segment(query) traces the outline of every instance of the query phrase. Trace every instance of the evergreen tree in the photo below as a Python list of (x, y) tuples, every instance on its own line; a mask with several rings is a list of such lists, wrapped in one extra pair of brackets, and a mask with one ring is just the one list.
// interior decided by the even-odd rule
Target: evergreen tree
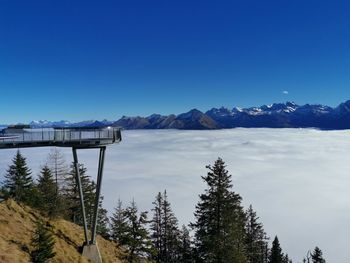
[(107, 214), (108, 212), (107, 210), (102, 207), (102, 204), (103, 198), (101, 195), (101, 199), (99, 205), (99, 209), (97, 223), (97, 233), (106, 239), (110, 239), (109, 219)]
[(162, 255), (163, 249), (163, 226), (162, 228), (163, 220), (163, 197), (161, 193), (162, 192), (159, 192), (156, 197), (156, 199), (153, 203), (154, 206), (152, 210), (153, 212), (153, 219), (151, 223), (151, 230), (152, 232), (151, 237), (156, 253), (156, 262), (158, 263), (163, 261), (163, 253)]
[(119, 199), (116, 207), (111, 219), (111, 239), (115, 241), (116, 241), (118, 246), (122, 246), (126, 245), (127, 239), (128, 227), (128, 223), (125, 209), (123, 209), (122, 205), (122, 201)]
[(189, 231), (185, 225), (183, 225), (180, 234), (180, 240), (179, 253), (178, 262), (185, 263), (192, 263), (194, 262), (193, 249), (191, 243), (192, 243), (191, 240)]
[(271, 250), (269, 259), (269, 263), (284, 263), (284, 256), (281, 249), (279, 241), (277, 235), (273, 241)]
[(152, 209), (154, 212), (154, 214), (151, 226), (152, 231), (152, 235), (151, 235), (154, 247), (155, 247), (157, 252), (156, 259), (157, 262), (168, 262), (166, 263), (178, 262), (180, 242), (180, 233), (178, 229), (177, 223), (177, 219), (172, 211), (170, 201), (169, 203), (166, 191), (164, 191), (163, 196), (160, 192), (156, 197), (156, 200), (152, 203), (156, 206)]
[(33, 263), (44, 263), (49, 262), (49, 260), (55, 256), (54, 247), (55, 242), (53, 237), (49, 230), (44, 226), (43, 222), (38, 222), (37, 225), (32, 242), (34, 249), (31, 253), (31, 258)]
[(290, 260), (288, 254), (287, 254), (285, 255), (284, 255), (283, 259), (283, 263), (292, 263), (292, 262), (291, 258)]
[(326, 262), (324, 258), (323, 259), (323, 254), (321, 250), (321, 249), (316, 246), (314, 250), (311, 254), (312, 263), (324, 263)]
[(149, 237), (149, 234), (147, 230), (146, 226), (149, 222), (147, 219), (147, 212), (143, 212), (139, 213), (135, 202), (133, 201), (130, 206), (126, 208), (125, 213), (126, 218), (128, 223), (126, 234), (126, 240), (125, 245), (128, 251), (127, 261), (130, 263), (139, 262), (140, 258), (147, 258), (151, 257), (154, 252), (153, 249), (152, 243)]
[[(84, 199), (86, 215), (88, 227), (92, 228), (91, 227), (93, 223), (95, 206), (96, 192), (96, 184), (88, 175), (87, 180), (88, 178), (87, 183), (86, 185), (83, 185)], [(101, 200), (100, 198), (99, 207), (100, 208), (102, 208), (102, 205)], [(103, 199), (103, 196), (100, 197)]]
[(58, 200), (58, 194), (56, 191), (56, 184), (53, 177), (50, 169), (46, 166), (44, 166), (41, 170), (40, 175), (39, 173), (37, 188), (39, 196), (40, 204), (39, 202), (38, 208), (44, 212), (50, 217), (54, 217), (58, 215), (59, 211)]
[(179, 243), (180, 233), (178, 227), (178, 223), (177, 219), (175, 215), (172, 211), (170, 201), (169, 203), (166, 191), (166, 189), (163, 194), (163, 215), (164, 217), (163, 221), (164, 221), (163, 227), (164, 239), (164, 250), (165, 262), (173, 263), (174, 262), (178, 262), (178, 253), (180, 242)]
[[(66, 179), (66, 185), (64, 191), (64, 196), (68, 207), (68, 211), (67, 215), (68, 219), (77, 224), (82, 225), (83, 223), (82, 213), (80, 203), (79, 193), (76, 178), (74, 166), (72, 165), (69, 175)], [(80, 176), (84, 198), (85, 209), (87, 222), (88, 227), (90, 227), (93, 220), (93, 210), (95, 199), (95, 191), (96, 187), (95, 184), (86, 173), (87, 171), (85, 167), (80, 163), (79, 168)]]
[[(68, 209), (67, 218), (73, 222), (79, 225), (83, 225), (83, 220), (81, 207), (78, 186), (76, 180), (75, 168), (72, 164), (69, 176), (65, 179), (66, 181), (64, 191), (64, 200)], [(81, 164), (79, 164), (79, 169), (80, 177), (84, 199), (87, 227), (91, 228), (93, 223), (94, 217), (95, 204), (96, 194), (96, 185), (94, 181), (87, 174), (87, 169)], [(97, 221), (97, 227), (96, 232), (105, 238), (109, 239), (109, 219), (107, 215), (107, 210), (103, 208), (102, 204), (103, 200), (103, 196), (101, 196), (99, 203), (99, 211)]]
[(29, 204), (33, 203), (33, 197), (34, 199), (33, 193), (34, 185), (33, 180), (31, 176), (31, 172), (27, 165), (26, 160), (22, 155), (19, 150), (18, 150), (15, 156), (12, 161), (12, 165), (10, 165), (5, 176), (4, 188), (8, 196), (19, 202), (24, 202)]
[(226, 169), (225, 164), (220, 157), (213, 166), (206, 166), (209, 170), (208, 175), (201, 178), (208, 184), (204, 194), (200, 194), (200, 200), (196, 207), (195, 215), (196, 221), (192, 226), (195, 231), (195, 241), (197, 257), (197, 262), (213, 263), (224, 263), (228, 262), (237, 263), (246, 262), (245, 249), (245, 214), (241, 205), (241, 197), (232, 191), (231, 177)]
[(257, 217), (256, 213), (253, 209), (251, 205), (246, 212), (246, 223), (245, 227), (246, 231), (246, 251), (248, 262), (261, 263), (268, 263), (268, 258), (267, 247), (268, 247), (266, 234), (263, 228), (262, 223), (258, 222), (259, 217)]

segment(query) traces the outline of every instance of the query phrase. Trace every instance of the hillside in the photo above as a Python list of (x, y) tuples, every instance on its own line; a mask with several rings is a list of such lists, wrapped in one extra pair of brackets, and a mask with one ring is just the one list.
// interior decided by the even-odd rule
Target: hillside
[[(53, 263), (63, 262), (61, 263), (73, 262), (88, 263), (87, 260), (80, 256), (78, 251), (79, 247), (83, 242), (83, 232), (82, 228), (70, 222), (60, 219), (48, 221), (48, 219), (42, 217), (39, 213), (28, 207), (20, 205), (12, 200), (8, 200), (0, 203), (0, 263), (21, 263), (30, 262), (31, 239), (35, 226), (35, 222), (39, 219), (44, 220), (50, 228), (55, 238), (55, 248), (56, 256), (50, 261)], [(117, 258), (121, 258), (122, 252), (116, 249), (115, 243), (106, 240), (98, 236), (97, 241), (104, 262), (112, 263), (123, 263)]]

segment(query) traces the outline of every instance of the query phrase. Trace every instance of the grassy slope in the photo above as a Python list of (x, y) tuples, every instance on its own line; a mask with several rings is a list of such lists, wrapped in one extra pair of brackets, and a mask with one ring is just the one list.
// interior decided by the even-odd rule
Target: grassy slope
[[(55, 237), (55, 248), (56, 256), (50, 261), (53, 263), (60, 262), (64, 263), (71, 262), (76, 262), (87, 263), (87, 260), (80, 256), (78, 251), (79, 247), (83, 242), (83, 232), (82, 228), (70, 222), (61, 219), (49, 221), (47, 218), (43, 218), (39, 213), (30, 208), (18, 204), (12, 200), (8, 200), (0, 203), (0, 262), (4, 263), (23, 262), (30, 262), (30, 258), (29, 254), (32, 249), (31, 244), (32, 235), (35, 228), (35, 223), (39, 218), (45, 221), (50, 228)], [(122, 257), (122, 252), (116, 248), (115, 243), (106, 240), (98, 236), (97, 241), (104, 263), (121, 263), (122, 261), (118, 259)]]

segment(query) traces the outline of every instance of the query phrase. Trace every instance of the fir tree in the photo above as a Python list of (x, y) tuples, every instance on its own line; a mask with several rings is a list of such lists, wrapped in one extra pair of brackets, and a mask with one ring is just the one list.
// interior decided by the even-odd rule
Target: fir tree
[(50, 217), (54, 217), (58, 215), (59, 210), (58, 203), (58, 194), (56, 191), (56, 184), (53, 177), (50, 169), (46, 166), (44, 166), (41, 170), (40, 175), (39, 173), (37, 188), (39, 196), (40, 203), (38, 208), (44, 212)]
[(287, 254), (285, 255), (284, 255), (283, 259), (283, 263), (292, 263), (292, 262), (291, 258), (290, 260), (288, 254)]
[(153, 247), (146, 226), (149, 222), (147, 219), (147, 212), (143, 212), (139, 213), (135, 202), (133, 201), (130, 206), (126, 208), (125, 213), (128, 223), (126, 234), (126, 240), (125, 245), (128, 250), (127, 260), (129, 263), (138, 262), (140, 258), (148, 258), (152, 256), (153, 252)]
[(269, 259), (269, 263), (284, 263), (284, 256), (281, 249), (279, 241), (277, 235), (273, 241), (271, 250)]
[(185, 263), (192, 263), (194, 262), (193, 249), (191, 244), (192, 244), (189, 231), (185, 225), (183, 225), (180, 234), (180, 240), (179, 253), (178, 262)]
[(168, 199), (166, 191), (164, 191), (163, 195), (159, 192), (156, 197), (156, 200), (153, 202), (154, 206), (153, 210), (154, 214), (151, 224), (152, 235), (151, 236), (153, 244), (156, 250), (156, 262), (178, 262), (180, 243), (180, 232), (177, 226), (177, 219), (172, 211), (170, 203)]
[(162, 228), (163, 220), (163, 197), (161, 193), (162, 192), (159, 192), (156, 197), (155, 201), (153, 203), (154, 206), (152, 210), (153, 212), (153, 219), (151, 223), (151, 228), (152, 232), (151, 237), (153, 244), (154, 247), (156, 251), (156, 262), (158, 263), (163, 261), (163, 253), (162, 255), (163, 249), (163, 226)]
[(206, 166), (209, 170), (208, 175), (201, 178), (208, 184), (204, 194), (200, 194), (200, 200), (196, 207), (195, 215), (196, 221), (192, 226), (195, 231), (196, 256), (198, 262), (213, 263), (223, 263), (230, 262), (235, 263), (246, 262), (245, 251), (245, 215), (241, 203), (241, 197), (232, 191), (231, 177), (226, 169), (225, 164), (220, 157), (213, 166)]
[(167, 193), (165, 190), (163, 194), (164, 200), (163, 206), (164, 216), (164, 230), (165, 238), (166, 258), (167, 262), (171, 263), (174, 262), (178, 262), (179, 251), (180, 243), (180, 232), (178, 228), (178, 221), (173, 211), (172, 211), (170, 202), (168, 200)]
[(106, 239), (110, 239), (109, 219), (107, 214), (108, 212), (107, 210), (102, 207), (103, 196), (102, 198), (102, 195), (100, 200), (99, 207), (97, 222), (97, 233)]
[(122, 201), (119, 199), (116, 207), (111, 219), (111, 239), (115, 241), (116, 241), (118, 246), (125, 246), (127, 241), (128, 225), (125, 208), (124, 210), (122, 206)]
[(34, 187), (33, 180), (31, 176), (31, 172), (27, 165), (26, 160), (22, 155), (19, 150), (18, 150), (15, 156), (12, 161), (13, 163), (9, 167), (5, 176), (4, 188), (8, 196), (19, 202), (23, 202), (31, 204), (33, 203), (33, 191)]
[(248, 262), (260, 263), (264, 263), (268, 262), (268, 258), (267, 247), (268, 247), (266, 234), (263, 228), (262, 223), (258, 222), (259, 217), (257, 217), (256, 213), (253, 209), (251, 205), (246, 212), (246, 223), (245, 227), (246, 231), (246, 251)]
[(55, 242), (53, 237), (49, 230), (44, 226), (43, 222), (38, 222), (37, 225), (32, 242), (34, 249), (31, 253), (31, 258), (33, 263), (44, 263), (49, 262), (49, 260), (55, 256), (54, 247)]
[[(73, 164), (69, 175), (66, 179), (66, 185), (64, 191), (65, 200), (66, 200), (68, 208), (68, 219), (77, 224), (82, 225), (83, 221), (81, 208), (78, 188), (76, 180), (75, 170)], [(95, 199), (95, 184), (86, 173), (87, 171), (85, 167), (80, 163), (79, 168), (80, 176), (84, 198), (84, 202), (86, 214), (87, 224), (89, 228), (92, 224), (93, 218), (93, 210)]]
[(323, 259), (323, 254), (321, 250), (321, 249), (316, 246), (314, 250), (311, 254), (312, 263), (324, 263), (326, 262), (324, 258)]
[[(81, 207), (78, 186), (76, 180), (76, 176), (74, 166), (72, 165), (69, 175), (65, 180), (66, 180), (64, 191), (64, 199), (67, 204), (65, 205), (68, 207), (67, 218), (73, 222), (79, 225), (83, 225), (83, 220)], [(84, 199), (86, 218), (87, 227), (91, 228), (93, 223), (94, 217), (95, 208), (96, 192), (96, 185), (94, 181), (87, 174), (87, 169), (80, 163), (79, 168), (80, 177)], [(100, 196), (98, 217), (97, 220), (97, 227), (96, 232), (105, 238), (109, 239), (109, 219), (107, 215), (107, 210), (102, 207), (103, 196)]]

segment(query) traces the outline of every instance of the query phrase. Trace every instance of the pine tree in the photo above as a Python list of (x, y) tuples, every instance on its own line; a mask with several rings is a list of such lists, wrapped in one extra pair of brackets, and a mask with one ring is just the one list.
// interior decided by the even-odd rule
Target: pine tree
[(116, 207), (111, 219), (111, 236), (112, 240), (116, 241), (118, 246), (125, 246), (127, 241), (128, 225), (125, 208), (124, 210), (122, 206), (122, 201), (119, 199)]
[(39, 196), (40, 203), (38, 208), (42, 211), (46, 213), (49, 217), (54, 217), (58, 215), (59, 213), (58, 199), (58, 194), (56, 191), (56, 184), (53, 177), (50, 169), (46, 166), (44, 166), (41, 170), (40, 175), (39, 173), (37, 188)]
[(110, 239), (110, 232), (109, 225), (110, 225), (108, 216), (108, 212), (107, 210), (103, 208), (102, 204), (103, 198), (103, 196), (101, 196), (99, 205), (99, 209), (97, 221), (97, 233), (106, 239)]
[[(95, 206), (96, 192), (96, 184), (88, 175), (87, 180), (87, 184), (85, 185), (83, 185), (84, 199), (86, 213), (87, 223), (90, 229), (93, 223)], [(100, 208), (102, 207), (101, 200), (100, 198), (99, 206)], [(103, 196), (100, 197), (103, 199)]]
[(257, 217), (256, 213), (253, 209), (251, 205), (246, 212), (246, 223), (245, 227), (246, 231), (246, 251), (248, 262), (260, 263), (264, 263), (268, 262), (267, 249), (268, 246), (267, 241), (268, 239), (264, 230), (262, 223), (258, 222), (259, 217)]
[(147, 219), (147, 212), (141, 212), (139, 215), (136, 203), (132, 201), (131, 205), (125, 209), (125, 213), (128, 223), (126, 234), (126, 240), (125, 245), (128, 250), (127, 262), (131, 263), (136, 262), (141, 258), (147, 258), (151, 257), (154, 252), (153, 249), (152, 243), (149, 237), (149, 234), (147, 230), (146, 226), (149, 222)]
[(284, 256), (281, 249), (279, 241), (277, 235), (273, 241), (271, 250), (269, 259), (269, 263), (284, 263)]
[[(67, 215), (67, 219), (79, 225), (83, 225), (83, 220), (81, 207), (78, 186), (77, 186), (75, 170), (74, 166), (72, 165), (69, 175), (65, 180), (66, 180), (64, 191), (64, 200), (68, 209)], [(85, 210), (87, 227), (91, 228), (93, 223), (94, 217), (95, 208), (96, 192), (96, 184), (87, 174), (87, 169), (80, 163), (79, 168), (80, 177), (84, 199)], [(102, 204), (103, 200), (103, 196), (100, 196), (98, 217), (97, 220), (97, 227), (96, 232), (105, 238), (109, 239), (109, 219), (107, 215), (107, 210), (103, 208)]]
[(32, 240), (32, 244), (34, 248), (34, 249), (31, 253), (31, 258), (33, 263), (44, 263), (49, 262), (49, 260), (55, 256), (54, 248), (55, 242), (53, 236), (49, 231), (44, 225), (43, 222), (37, 222), (37, 227), (35, 231), (34, 236)]
[(177, 225), (177, 219), (172, 211), (170, 201), (169, 203), (166, 191), (162, 194), (159, 192), (156, 197), (156, 200), (153, 202), (154, 206), (153, 210), (154, 214), (151, 224), (152, 235), (151, 236), (153, 244), (157, 251), (156, 260), (158, 262), (168, 262), (166, 263), (178, 262), (180, 243), (180, 232)]
[[(77, 224), (82, 225), (83, 223), (82, 213), (80, 203), (79, 193), (76, 178), (74, 166), (72, 165), (69, 175), (66, 179), (66, 185), (64, 191), (64, 197), (68, 207), (68, 211), (67, 215), (68, 219)], [(88, 227), (90, 227), (92, 223), (93, 219), (93, 211), (95, 199), (95, 188), (96, 188), (95, 184), (86, 173), (87, 169), (80, 163), (79, 169), (81, 181), (85, 207), (87, 223)]]
[(323, 259), (323, 254), (321, 250), (321, 249), (316, 246), (314, 250), (311, 254), (312, 263), (324, 263), (326, 262), (324, 258)]
[(292, 260), (290, 260), (288, 254), (284, 255), (283, 259), (283, 263), (292, 263)]
[(31, 176), (31, 172), (27, 165), (26, 160), (22, 155), (19, 150), (18, 150), (15, 156), (12, 161), (13, 163), (9, 167), (5, 176), (4, 188), (9, 197), (19, 202), (24, 202), (29, 204), (33, 203), (33, 193), (34, 185), (33, 180)]
[(151, 228), (152, 232), (151, 237), (153, 244), (154, 247), (156, 251), (156, 262), (158, 263), (163, 261), (163, 253), (162, 255), (163, 249), (163, 226), (162, 228), (163, 220), (163, 214), (162, 210), (163, 206), (163, 197), (161, 193), (162, 192), (159, 192), (156, 197), (156, 199), (153, 203), (154, 206), (152, 210), (153, 212), (153, 219), (151, 223)]
[(180, 234), (180, 238), (179, 255), (178, 262), (185, 263), (192, 263), (194, 262), (193, 249), (191, 243), (192, 243), (191, 240), (189, 231), (185, 225), (183, 225)]
[(178, 228), (178, 221), (176, 217), (171, 208), (171, 204), (168, 200), (166, 189), (163, 194), (163, 210), (164, 222), (163, 226), (164, 240), (164, 249), (165, 261), (171, 263), (178, 262), (178, 254), (180, 243), (180, 232)]
[(237, 263), (246, 262), (245, 251), (245, 214), (241, 205), (241, 197), (232, 191), (231, 177), (226, 169), (225, 164), (220, 157), (213, 166), (206, 166), (209, 170), (208, 175), (201, 178), (208, 184), (204, 194), (200, 194), (200, 200), (196, 207), (195, 215), (196, 219), (195, 223), (191, 225), (195, 231), (196, 258), (198, 262), (212, 263), (224, 263), (228, 262)]

